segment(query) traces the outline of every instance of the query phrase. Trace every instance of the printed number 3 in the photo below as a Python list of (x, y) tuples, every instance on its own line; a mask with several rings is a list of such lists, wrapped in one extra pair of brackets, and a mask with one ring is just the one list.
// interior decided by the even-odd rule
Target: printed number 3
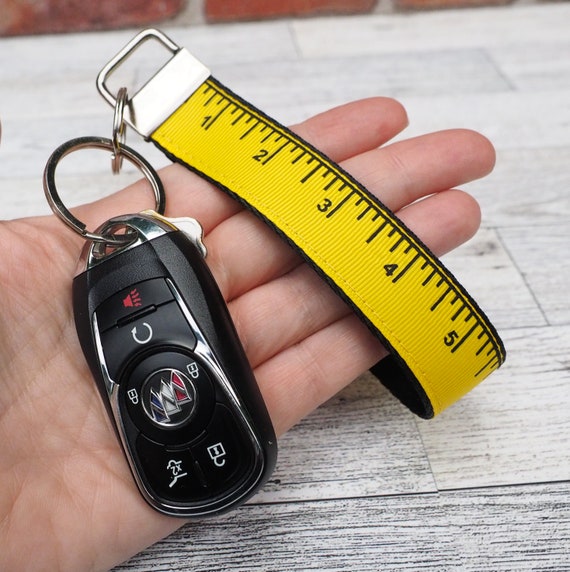
[(324, 199), (321, 203), (317, 205), (317, 207), (320, 212), (326, 212), (332, 205), (332, 201), (329, 199)]

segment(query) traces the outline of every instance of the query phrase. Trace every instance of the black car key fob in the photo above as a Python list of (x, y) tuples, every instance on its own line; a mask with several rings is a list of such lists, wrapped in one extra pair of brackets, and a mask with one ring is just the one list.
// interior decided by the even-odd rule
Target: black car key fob
[(100, 242), (88, 242), (82, 255), (82, 271), (74, 278), (73, 299), (76, 325), (83, 350), (114, 425), (138, 487), (149, 504), (162, 513), (185, 517), (214, 514), (231, 508), (245, 501), (267, 480), (275, 465), (277, 452), (276, 438), (268, 413), (222, 296), (204, 260), (205, 252), (201, 239), (201, 227), (194, 219), (168, 219), (148, 210), (143, 213), (118, 217), (107, 222), (98, 230), (102, 235), (122, 232), (132, 238), (125, 246), (112, 248)]

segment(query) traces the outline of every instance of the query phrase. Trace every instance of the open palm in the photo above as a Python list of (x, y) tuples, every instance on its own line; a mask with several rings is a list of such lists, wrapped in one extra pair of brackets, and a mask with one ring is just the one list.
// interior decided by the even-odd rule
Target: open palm
[[(70, 570), (107, 569), (173, 531), (182, 521), (155, 513), (140, 497), (82, 355), (75, 332), (71, 302), (71, 286), (82, 241), (52, 216), (1, 223), (0, 233), (3, 255), (0, 267), (0, 381), (0, 570)], [(167, 216), (192, 216), (202, 223), (209, 254), (208, 263), (224, 295), (279, 435), (380, 359), (386, 351), (303, 261), (260, 221), (214, 187), (176, 164), (161, 172), (167, 193)], [(490, 172), (495, 156), (489, 141), (474, 132), (456, 129), (385, 145), (407, 125), (405, 111), (393, 100), (375, 97), (326, 112), (295, 127), (295, 131), (339, 163), (401, 217), (438, 255), (466, 241), (479, 227), (479, 209), (473, 198), (452, 188)], [(77, 210), (78, 216), (92, 226), (113, 215), (132, 212), (144, 187), (142, 182), (104, 200)]]

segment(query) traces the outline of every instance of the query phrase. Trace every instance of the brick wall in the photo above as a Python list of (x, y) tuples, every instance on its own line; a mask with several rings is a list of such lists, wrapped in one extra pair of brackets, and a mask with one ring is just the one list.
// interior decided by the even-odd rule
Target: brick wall
[(218, 22), (300, 16), (415, 10), (455, 7), (507, 4), (514, 0), (157, 0), (151, 2), (147, 0), (98, 0), (94, 2), (83, 0), (0, 0), (0, 36), (113, 29), (129, 27), (141, 27), (165, 23), (182, 25), (207, 22)]

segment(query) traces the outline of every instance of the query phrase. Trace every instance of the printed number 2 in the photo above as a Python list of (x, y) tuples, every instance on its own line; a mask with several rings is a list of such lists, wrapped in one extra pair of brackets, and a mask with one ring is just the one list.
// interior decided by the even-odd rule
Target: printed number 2
[(259, 152), (254, 155), (253, 156), (252, 158), (257, 161), (260, 162), (267, 156), (269, 152), (265, 149), (261, 149)]

